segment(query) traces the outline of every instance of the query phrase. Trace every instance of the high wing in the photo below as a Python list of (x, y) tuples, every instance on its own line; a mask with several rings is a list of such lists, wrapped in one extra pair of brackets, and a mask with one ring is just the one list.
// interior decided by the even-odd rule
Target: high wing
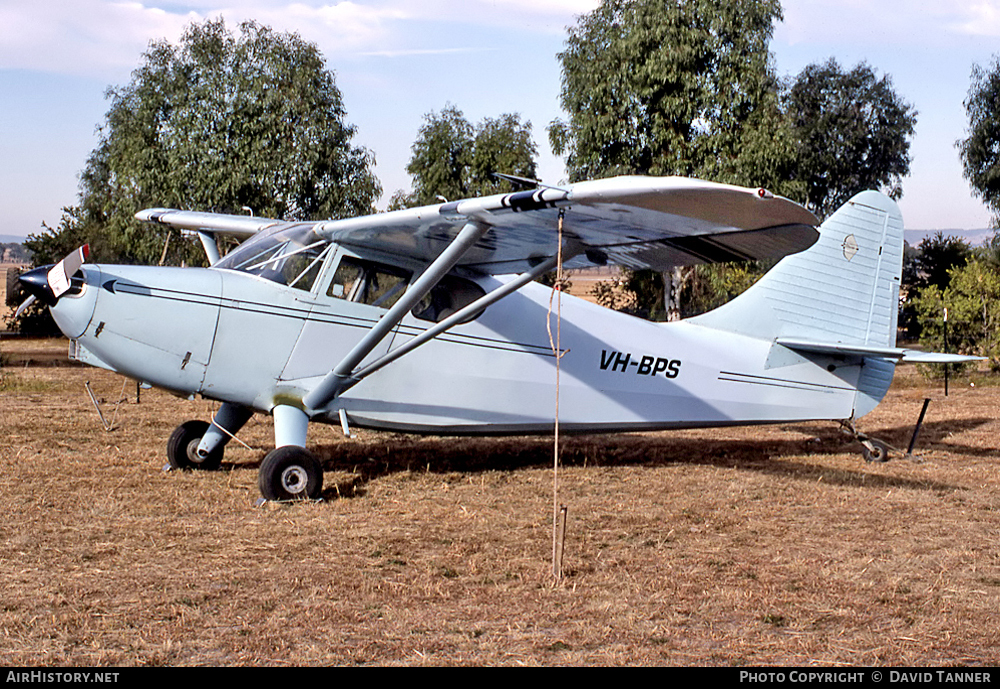
[(168, 225), (184, 231), (195, 232), (202, 244), (212, 266), (220, 260), (218, 248), (215, 238), (215, 234), (225, 234), (245, 239), (261, 231), (282, 223), (282, 221), (266, 218), (218, 214), (190, 211), (183, 211), (161, 208), (154, 208), (141, 211), (135, 215), (137, 220)]
[[(557, 231), (561, 214), (569, 268), (611, 264), (665, 271), (678, 266), (729, 261), (777, 259), (810, 247), (818, 237), (816, 217), (797, 204), (764, 191), (683, 178), (620, 177), (568, 185), (563, 188), (547, 187), (316, 224), (318, 235), (359, 251), (369, 250), (429, 263), (443, 252), (468, 224), (488, 229), (460, 258), (457, 265), (491, 274), (508, 274), (523, 271), (555, 256)], [(266, 228), (277, 221), (241, 216), (224, 216), (158, 209), (141, 213), (139, 218), (188, 229), (240, 233)]]
[(182, 211), (164, 208), (152, 208), (138, 212), (135, 217), (139, 220), (169, 225), (183, 230), (217, 232), (244, 238), (249, 237), (262, 230), (283, 222), (273, 219), (250, 216), (229, 215), (190, 211)]
[(495, 275), (517, 272), (555, 255), (559, 213), (564, 213), (564, 236), (577, 255), (565, 264), (569, 268), (612, 263), (636, 269), (649, 268), (661, 271), (684, 265), (754, 259), (776, 259), (812, 246), (818, 237), (815, 216), (797, 204), (766, 192), (684, 178), (617, 177), (554, 188), (550, 187), (324, 223), (317, 230), (335, 242), (359, 249), (372, 249), (426, 261), (434, 259), (468, 222), (490, 226), (490, 231), (460, 260), (459, 265)]

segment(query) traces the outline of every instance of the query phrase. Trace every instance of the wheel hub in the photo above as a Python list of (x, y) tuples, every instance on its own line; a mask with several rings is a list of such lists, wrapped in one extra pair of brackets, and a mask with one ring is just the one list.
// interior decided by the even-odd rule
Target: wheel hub
[(202, 438), (198, 437), (190, 441), (187, 446), (186, 451), (188, 459), (195, 465), (199, 465), (206, 459), (197, 452)]
[(280, 476), (282, 488), (290, 494), (297, 495), (305, 491), (308, 483), (308, 475), (304, 468), (300, 466), (290, 466), (283, 470)]

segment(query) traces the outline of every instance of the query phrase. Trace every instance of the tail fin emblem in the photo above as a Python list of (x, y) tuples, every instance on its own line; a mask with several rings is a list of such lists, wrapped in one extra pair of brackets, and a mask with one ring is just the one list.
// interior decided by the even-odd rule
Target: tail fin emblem
[(844, 256), (849, 262), (858, 252), (859, 248), (855, 236), (852, 234), (846, 237), (842, 245)]

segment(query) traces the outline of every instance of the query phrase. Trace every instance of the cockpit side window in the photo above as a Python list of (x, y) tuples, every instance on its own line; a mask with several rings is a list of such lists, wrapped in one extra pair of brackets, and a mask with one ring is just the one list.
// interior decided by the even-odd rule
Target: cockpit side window
[(329, 296), (388, 309), (402, 296), (412, 275), (408, 270), (345, 256), (340, 261), (327, 293)]
[[(328, 296), (387, 309), (394, 305), (406, 289), (412, 277), (411, 272), (398, 267), (378, 263), (349, 256), (343, 256), (340, 261), (327, 291)], [(440, 322), (485, 295), (485, 290), (473, 281), (456, 275), (447, 275), (411, 310), (412, 316), (425, 321)], [(479, 317), (478, 312), (462, 322), (467, 322)]]

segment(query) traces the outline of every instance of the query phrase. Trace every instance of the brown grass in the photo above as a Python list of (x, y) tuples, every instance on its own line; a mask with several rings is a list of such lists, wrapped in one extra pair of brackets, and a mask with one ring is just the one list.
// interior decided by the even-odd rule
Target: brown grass
[(905, 368), (884, 405), (860, 423), (863, 429), (905, 448), (925, 394), (934, 398), (919, 445), (921, 458), (865, 465), (851, 440), (829, 422), (760, 428), (571, 438), (566, 441), (559, 499), (570, 507), (566, 578), (557, 584), (551, 577), (552, 443), (542, 438), (444, 439), (361, 432), (351, 441), (329, 426), (311, 428), (310, 444), (326, 461), (324, 502), (254, 508), (258, 464), (271, 442), (270, 418), (256, 418), (241, 435), (256, 451), (230, 446), (221, 473), (164, 473), (164, 444), (174, 425), (189, 418), (208, 418), (214, 405), (144, 390), (138, 405), (130, 382), (113, 431), (104, 431), (83, 386), (88, 379), (111, 417), (123, 379), (98, 369), (44, 365), (63, 357), (65, 342), (5, 341), (0, 403), (0, 573), (0, 663), (7, 665), (457, 664), (882, 665), (997, 664), (1000, 660), (1000, 477), (997, 466), (999, 388), (954, 381), (947, 401)]

